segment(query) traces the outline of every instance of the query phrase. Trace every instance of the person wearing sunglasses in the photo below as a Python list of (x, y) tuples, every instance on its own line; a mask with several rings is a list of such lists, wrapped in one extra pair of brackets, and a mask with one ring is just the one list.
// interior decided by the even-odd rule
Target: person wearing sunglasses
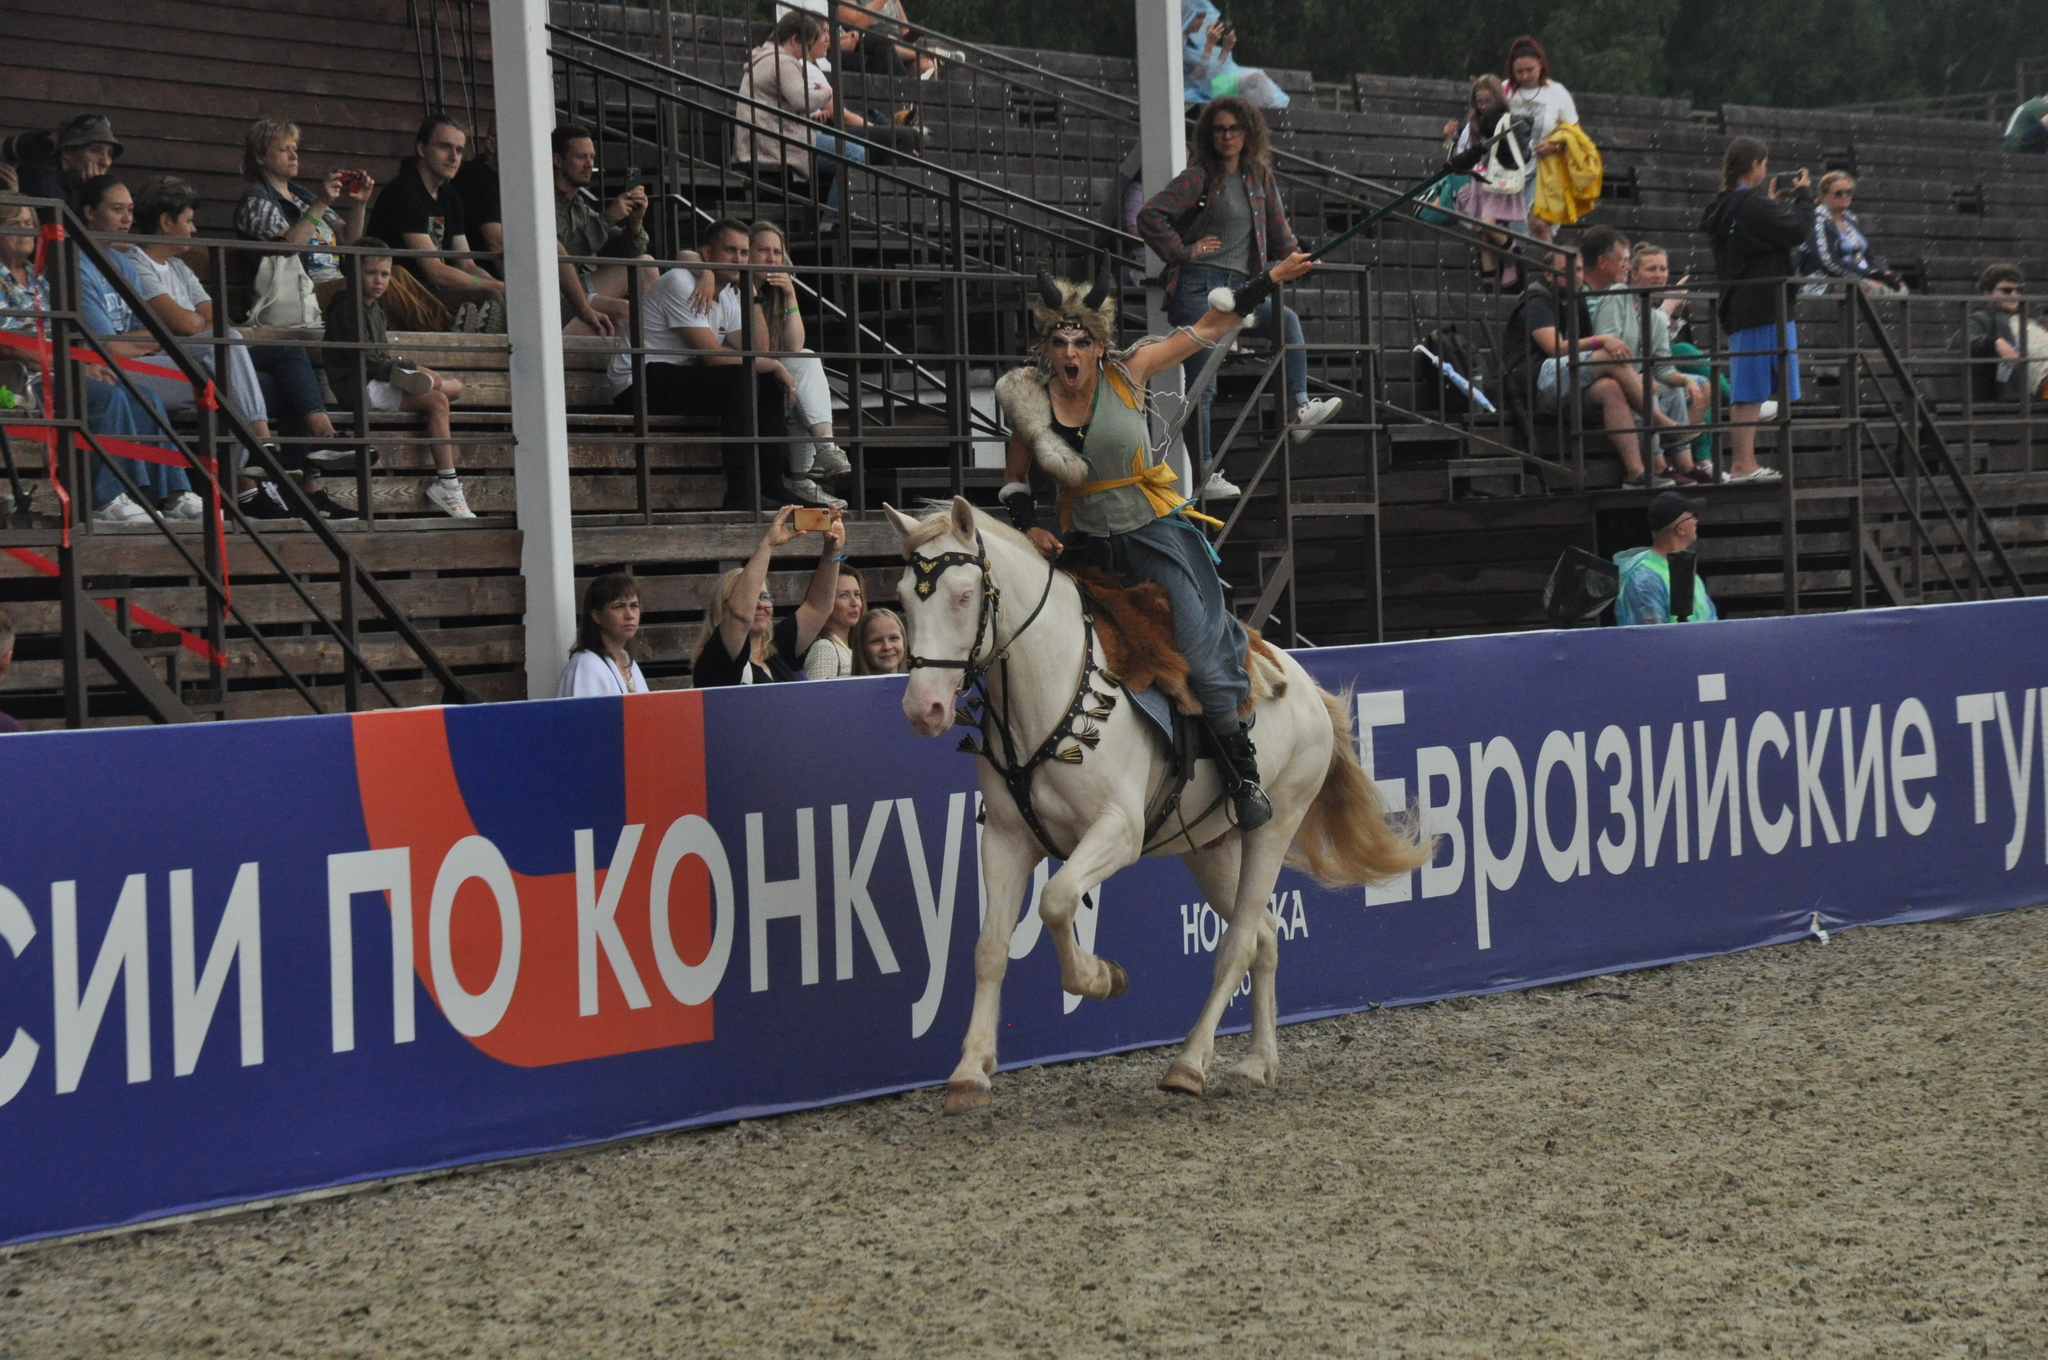
[(1964, 332), (1950, 339), (1950, 351), (1967, 346), (1972, 399), (1976, 402), (2017, 402), (2022, 398), (2026, 371), (2035, 365), (2021, 362), (2023, 357), (2038, 360), (2048, 358), (2047, 347), (2030, 343), (2024, 357), (2020, 345), (2022, 327), (2031, 330), (2023, 319), (2024, 272), (2014, 263), (1998, 262), (1984, 268), (1977, 283), (1985, 304), (1969, 311)]
[(713, 593), (693, 659), (692, 682), (698, 688), (805, 680), (800, 664), (828, 624), (835, 606), (846, 533), (841, 512), (833, 510), (829, 527), (821, 531), (823, 547), (803, 602), (779, 623), (774, 618), (774, 597), (766, 585), (773, 551), (811, 531), (795, 527), (791, 520), (799, 507), (787, 504), (778, 511), (747, 563), (724, 574)]
[[(1823, 275), (1832, 280), (1858, 280), (1874, 296), (1906, 291), (1898, 278), (1872, 250), (1852, 207), (1857, 182), (1849, 172), (1838, 170), (1825, 173), (1820, 180), (1811, 231), (1802, 262), (1807, 272)], [(1825, 284), (1809, 291), (1825, 291)]]
[[(1241, 289), (1272, 265), (1299, 251), (1270, 162), (1266, 125), (1258, 109), (1240, 97), (1216, 98), (1205, 107), (1190, 143), (1190, 164), (1145, 205), (1137, 217), (1138, 233), (1166, 264), (1161, 281), (1168, 298), (1168, 318), (1176, 326), (1191, 326), (1210, 312), (1210, 292), (1220, 286)], [(1341, 410), (1340, 398), (1310, 399), (1305, 341), (1299, 317), (1291, 308), (1280, 308), (1285, 352), (1286, 397), (1292, 408), (1297, 440)], [(1241, 494), (1211, 461), (1211, 413), (1216, 387), (1213, 379), (1199, 395), (1198, 442), (1189, 441), (1202, 498), (1223, 500)], [(1270, 296), (1256, 308), (1244, 335), (1267, 337), (1273, 334), (1275, 303)], [(1207, 355), (1199, 351), (1183, 365), (1189, 384), (1198, 377)]]

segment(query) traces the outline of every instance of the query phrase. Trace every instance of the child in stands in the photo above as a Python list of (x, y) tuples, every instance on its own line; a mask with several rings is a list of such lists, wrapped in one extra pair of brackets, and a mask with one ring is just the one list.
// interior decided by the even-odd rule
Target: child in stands
[[(358, 377), (357, 353), (362, 353), (367, 408), (373, 412), (411, 411), (424, 413), (438, 475), (426, 491), (427, 500), (452, 518), (474, 518), (455, 467), (449, 404), (462, 394), (462, 382), (415, 364), (389, 351), (387, 322), (381, 301), (392, 282), (393, 258), (374, 254), (361, 257), (359, 275), (361, 282), (360, 327), (355, 289), (345, 287), (326, 307), (323, 359), (329, 380), (344, 406), (353, 406)], [(358, 247), (389, 248), (384, 240), (366, 235), (358, 241)], [(366, 342), (369, 349), (339, 348)]]

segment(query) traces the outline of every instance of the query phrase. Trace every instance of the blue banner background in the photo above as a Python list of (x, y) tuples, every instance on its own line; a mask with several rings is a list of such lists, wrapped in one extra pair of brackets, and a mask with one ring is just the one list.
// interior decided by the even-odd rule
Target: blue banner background
[[(915, 740), (899, 710), (901, 680), (875, 679), (624, 701), (702, 705), (703, 748), (652, 754), (702, 766), (707, 818), (732, 866), (734, 927), (710, 1040), (535, 1067), (499, 1061), (459, 1034), (416, 982), (417, 1038), (393, 1043), (389, 917), (358, 896), (352, 916), (356, 1045), (333, 1051), (327, 856), (370, 848), (356, 766), (356, 731), (381, 715), (39, 735), (0, 741), (0, 1049), (0, 1159), (0, 1240), (21, 1240), (338, 1183), (820, 1103), (943, 1080), (955, 1062), (969, 1007), (979, 902), (973, 763), (952, 742)], [(1293, 1019), (1631, 968), (1799, 938), (1811, 929), (1985, 912), (2048, 899), (2048, 730), (2048, 601), (2019, 601), (1668, 629), (1600, 629), (1300, 652), (1322, 685), (1359, 694), (1376, 776), (1417, 797), (1419, 760), (1457, 767), (1463, 874), (1410, 883), (1410, 900), (1368, 904), (1362, 891), (1324, 892), (1291, 872), (1280, 883), (1282, 1016)], [(1050, 944), (1025, 920), (1006, 987), (1001, 1055), (1007, 1066), (1176, 1040), (1206, 992), (1217, 928), (1178, 862), (1135, 865), (1102, 888), (1093, 947), (1129, 970), (1132, 991), (1116, 1003), (1077, 1003), (1060, 992)], [(626, 816), (623, 701), (594, 699), (445, 710), (448, 749), (475, 827), (520, 875), (571, 875), (575, 831), (592, 828), (602, 870)], [(192, 871), (196, 967), (203, 971), (239, 865), (260, 864), (261, 1062), (244, 1063), (239, 966), (228, 971), (190, 1073), (178, 1076), (171, 871)], [(1538, 845), (1533, 785), (1548, 734), (1585, 734), (1589, 841), (1621, 834), (1608, 800), (1617, 766), (1593, 761), (1607, 727), (1627, 742), (1636, 846), (1619, 874), (1589, 847), (1588, 872), (1553, 881)], [(97, 961), (110, 985), (74, 1090), (59, 1090), (56, 888), (76, 884), (76, 977), (89, 1021)], [(888, 805), (868, 889), (896, 970), (883, 972), (866, 931), (853, 924), (851, 977), (840, 978), (833, 807), (857, 850), (879, 803)], [(816, 981), (805, 982), (805, 929), (795, 916), (765, 922), (766, 989), (754, 990), (750, 871), (770, 884), (799, 877), (799, 809), (810, 809)], [(1872, 704), (1881, 707), (1883, 836), (1867, 794), (1857, 838), (1830, 841), (1816, 799), (1845, 834), (1841, 708), (1851, 710), (1859, 757)], [(1659, 775), (1680, 722), (1688, 853), (1679, 860), (1672, 806), (1653, 867), (1646, 863), (1641, 730), (1648, 726)], [(1483, 838), (1499, 854), (1524, 831), (1518, 874), (1495, 869), (1481, 948), (1474, 768), (1510, 743), (1531, 808), (1519, 818), (1509, 772), (1490, 776)], [(1727, 719), (1738, 728), (1734, 780), (1708, 858), (1701, 859), (1696, 721), (1715, 769)], [(133, 874), (147, 885), (135, 967), (117, 975), (116, 903)], [(1543, 811), (1560, 842), (1573, 839), (1577, 786), (1556, 772)], [(1826, 708), (1833, 724), (1809, 771), (1803, 836), (1796, 714), (1815, 732)], [(928, 898), (912, 872), (903, 799), (914, 812)], [(1793, 820), (1776, 854), (1759, 840), (1783, 807)], [(1933, 773), (1895, 782), (1896, 756), (1909, 772), (1929, 741)], [(1742, 851), (1730, 855), (1728, 799), (1740, 808)], [(761, 863), (750, 866), (748, 815), (760, 815)], [(1769, 739), (1774, 713), (1789, 736), (1783, 756)], [(651, 857), (664, 828), (649, 825), (638, 855)], [(618, 909), (646, 921), (645, 889)], [(650, 989), (663, 986), (654, 962), (635, 963)], [(951, 819), (954, 894), (943, 897)]]

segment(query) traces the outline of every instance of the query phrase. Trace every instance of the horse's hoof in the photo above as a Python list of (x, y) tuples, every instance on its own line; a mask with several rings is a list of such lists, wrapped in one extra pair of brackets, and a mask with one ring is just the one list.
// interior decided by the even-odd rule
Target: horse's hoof
[(1242, 1097), (1251, 1095), (1269, 1088), (1270, 1082), (1263, 1071), (1240, 1066), (1228, 1070), (1218, 1082), (1215, 1094), (1227, 1097)]
[(1125, 994), (1129, 988), (1129, 979), (1125, 970), (1112, 960), (1102, 959), (1110, 974), (1110, 987), (1103, 1000), (1114, 1000)]
[(976, 1083), (956, 1080), (948, 1083), (944, 1111), (946, 1115), (953, 1116), (988, 1107), (992, 1104), (991, 1087), (985, 1083)]
[(1158, 1083), (1158, 1089), (1171, 1093), (1199, 1096), (1204, 1093), (1205, 1083), (1203, 1073), (1192, 1064), (1182, 1060), (1176, 1060)]

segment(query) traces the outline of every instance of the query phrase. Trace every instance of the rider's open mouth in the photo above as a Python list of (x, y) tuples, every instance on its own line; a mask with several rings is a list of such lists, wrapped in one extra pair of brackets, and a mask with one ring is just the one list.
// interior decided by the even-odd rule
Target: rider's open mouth
[(1067, 382), (1072, 383), (1078, 383), (1081, 367), (1077, 361), (1068, 360), (1062, 364), (1061, 371)]

